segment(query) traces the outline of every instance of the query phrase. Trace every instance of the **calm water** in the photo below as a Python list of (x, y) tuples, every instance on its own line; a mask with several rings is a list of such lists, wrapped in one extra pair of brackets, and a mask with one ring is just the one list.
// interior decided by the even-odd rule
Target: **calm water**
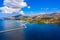
[[(13, 20), (6, 20), (4, 21), (0, 21), (0, 35), (0, 40), (24, 40), (24, 35), (23, 30), (21, 26), (21, 23), (19, 21)], [(21, 28), (21, 30), (17, 30), (8, 32), (1, 32), (2, 31), (6, 30), (15, 29), (16, 28)]]
[[(58, 24), (37, 24), (34, 23), (30, 24), (26, 24), (27, 28), (26, 28), (19, 30), (8, 32), (0, 33), (0, 40), (60, 40), (60, 25)], [(0, 31), (5, 30), (16, 28), (21, 28), (20, 22), (15, 20), (11, 21), (13, 20), (10, 20), (6, 21), (0, 21)]]

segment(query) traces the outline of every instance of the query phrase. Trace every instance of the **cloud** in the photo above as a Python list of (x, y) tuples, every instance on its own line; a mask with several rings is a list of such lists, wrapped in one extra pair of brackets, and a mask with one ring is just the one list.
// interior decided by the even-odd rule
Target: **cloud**
[(0, 9), (2, 12), (3, 13), (10, 13), (10, 14), (14, 12), (18, 12), (20, 9), (8, 8), (10, 7), (5, 6), (3, 7), (0, 8)]
[(29, 5), (28, 8), (31, 8)]
[(4, 3), (5, 6), (15, 8), (22, 8), (27, 6), (26, 2), (23, 1), (25, 0), (5, 0)]
[[(25, 7), (27, 7), (27, 3), (25, 2), (23, 1), (25, 0), (4, 0), (3, 6), (4, 5), (3, 7), (0, 7), (0, 10), (2, 10), (2, 13), (9, 13), (7, 14), (16, 13), (20, 13), (20, 10)], [(23, 13), (25, 12), (21, 11), (23, 15)]]
[(24, 15), (24, 12), (22, 11), (18, 12), (23, 15)]

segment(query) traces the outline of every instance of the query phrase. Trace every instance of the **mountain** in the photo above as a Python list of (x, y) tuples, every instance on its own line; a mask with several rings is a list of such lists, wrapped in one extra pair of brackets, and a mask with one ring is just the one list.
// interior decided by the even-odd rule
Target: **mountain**
[(15, 16), (10, 16), (3, 19), (10, 20), (23, 20), (25, 18), (35, 18), (40, 16), (40, 17), (44, 18), (49, 17), (47, 18), (58, 17), (60, 18), (60, 13), (56, 12), (54, 13), (49, 14), (51, 13), (43, 14), (34, 15), (34, 14), (29, 16), (21, 15), (20, 14)]
[(28, 18), (28, 16), (20, 15), (21, 14), (14, 16), (9, 16), (3, 19), (8, 20), (23, 20), (24, 18)]

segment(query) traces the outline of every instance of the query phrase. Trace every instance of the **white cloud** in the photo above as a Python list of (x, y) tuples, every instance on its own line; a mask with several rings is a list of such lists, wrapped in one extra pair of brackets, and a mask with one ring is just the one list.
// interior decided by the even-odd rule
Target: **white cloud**
[(31, 8), (29, 5), (28, 8)]
[(19, 9), (9, 8), (6, 6), (2, 7), (0, 9), (2, 12), (3, 13), (10, 13), (10, 14), (14, 12), (19, 12), (17, 11), (21, 9)]
[(22, 11), (18, 12), (23, 15), (24, 15), (24, 12)]
[(4, 5), (9, 7), (16, 8), (22, 8), (27, 6), (26, 2), (23, 1), (25, 0), (5, 0), (4, 3)]
[(23, 1), (25, 0), (4, 0), (4, 4), (3, 2), (4, 6), (0, 8), (1, 11), (2, 9), (2, 13), (6, 13), (10, 14), (15, 12), (16, 13), (22, 12), (20, 13), (24, 14), (23, 11), (19, 11), (21, 10), (21, 8), (27, 7), (27, 3), (25, 2)]

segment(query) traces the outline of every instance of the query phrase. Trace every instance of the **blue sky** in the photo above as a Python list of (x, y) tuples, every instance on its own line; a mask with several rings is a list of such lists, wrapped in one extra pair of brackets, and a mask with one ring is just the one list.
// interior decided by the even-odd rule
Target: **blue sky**
[(45, 11), (46, 12), (46, 9), (41, 10), (41, 8), (49, 8), (47, 11), (50, 12), (56, 11), (54, 10), (57, 10), (52, 8), (57, 8), (58, 11), (59, 9), (60, 11), (60, 0), (25, 0), (28, 4), (29, 5), (32, 7), (29, 9), (23, 8), (25, 9), (23, 9), (26, 13), (27, 11), (32, 12), (30, 11), (35, 12), (41, 12)]
[[(49, 8), (47, 11), (48, 12), (53, 12), (57, 10), (60, 10), (60, 0), (26, 0), (24, 1), (28, 3), (26, 4), (32, 8), (27, 9), (29, 8), (26, 7), (21, 9), (24, 11), (25, 14), (35, 13), (33, 14), (41, 12), (46, 12), (46, 7), (47, 8)], [(4, 6), (3, 5), (3, 0), (0, 0), (0, 7)], [(1, 15), (1, 14), (0, 12), (0, 16), (3, 16), (5, 15)], [(57, 8), (58, 9), (53, 9), (53, 8)], [(42, 8), (44, 9), (41, 9)]]

